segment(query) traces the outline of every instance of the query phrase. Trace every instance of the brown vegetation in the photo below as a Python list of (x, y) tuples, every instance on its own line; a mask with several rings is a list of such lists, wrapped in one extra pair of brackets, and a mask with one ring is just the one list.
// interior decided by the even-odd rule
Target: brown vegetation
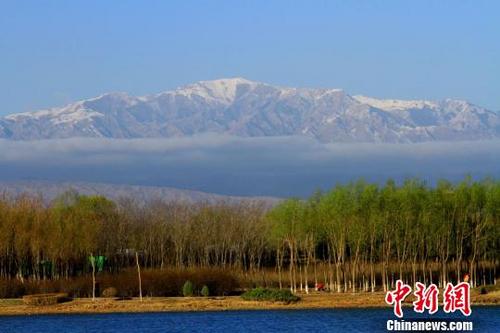
[(410, 180), (399, 186), (390, 181), (383, 187), (362, 182), (336, 187), (327, 193), (317, 193), (307, 200), (287, 200), (270, 209), (261, 203), (220, 204), (196, 204), (153, 202), (141, 206), (128, 198), (114, 202), (98, 196), (83, 196), (69, 192), (46, 206), (39, 197), (0, 198), (0, 297), (17, 297), (27, 294), (50, 292), (65, 292), (74, 297), (88, 297), (92, 295), (91, 270), (96, 269), (97, 296), (104, 288), (115, 287), (121, 297), (139, 296), (137, 268), (140, 268), (143, 296), (178, 296), (184, 283), (190, 279), (197, 289), (206, 284), (212, 295), (225, 295), (249, 287), (289, 288), (294, 292), (301, 291), (308, 292), (320, 281), (331, 292), (385, 291), (391, 288), (397, 278), (411, 284), (415, 282), (436, 283), (442, 287), (447, 281), (458, 282), (466, 271), (470, 273), (472, 287), (496, 283), (500, 244), (500, 183), (490, 180), (475, 182), (467, 179), (456, 185), (441, 181), (436, 187), (430, 187), (417, 180)]
[[(229, 291), (239, 290), (238, 278), (230, 272), (218, 269), (205, 268), (203, 269), (187, 269), (179, 270), (175, 269), (153, 270), (147, 270), (142, 273), (142, 287), (144, 296), (170, 297), (175, 296), (182, 296), (182, 286), (188, 280), (193, 282), (195, 295), (200, 294), (203, 286), (207, 286), (212, 295), (227, 295)], [(88, 275), (66, 279), (50, 279), (42, 280), (26, 279), (23, 283), (18, 279), (0, 279), (0, 298), (14, 298), (29, 294), (65, 292), (72, 297), (92, 297), (92, 280)], [(115, 289), (117, 297), (123, 298), (139, 296), (139, 289), (136, 272), (132, 269), (123, 270), (120, 274), (105, 273), (98, 275), (96, 296), (114, 297), (102, 295), (106, 290)]]
[(49, 294), (44, 294), (26, 295), (22, 297), (24, 305), (37, 306), (45, 306), (54, 305), (62, 302), (68, 300), (68, 295), (63, 293), (47, 293)]
[[(0, 300), (0, 315), (52, 314), (84, 313), (149, 312), (194, 311), (256, 310), (291, 309), (353, 308), (388, 307), (384, 300), (385, 293), (381, 292), (351, 294), (353, 293), (322, 293), (312, 292), (308, 294), (302, 294), (299, 302), (286, 304), (282, 302), (264, 301), (247, 301), (238, 296), (212, 297), (177, 297), (165, 298), (157, 297), (151, 298), (147, 297), (141, 302), (138, 298), (126, 300), (116, 300), (105, 298), (98, 299), (94, 302), (89, 298), (75, 300), (71, 302), (42, 307), (24, 305), (20, 299), (8, 299)], [(471, 301), (473, 305), (500, 305), (500, 290), (493, 288), (488, 294), (484, 295), (477, 290), (472, 291)], [(410, 297), (406, 300), (405, 305), (410, 306), (414, 298)]]

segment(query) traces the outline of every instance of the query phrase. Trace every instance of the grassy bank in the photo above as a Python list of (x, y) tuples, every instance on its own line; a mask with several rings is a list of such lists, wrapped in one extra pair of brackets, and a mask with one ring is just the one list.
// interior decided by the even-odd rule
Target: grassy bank
[[(360, 293), (356, 294), (342, 293), (338, 294), (320, 293), (305, 295), (300, 294), (300, 301), (288, 304), (282, 302), (262, 301), (249, 301), (237, 296), (219, 297), (158, 297), (146, 298), (141, 302), (136, 298), (128, 300), (119, 300), (100, 298), (93, 302), (90, 298), (79, 298), (70, 302), (47, 306), (32, 306), (24, 305), (21, 299), (6, 299), (0, 300), (0, 315), (64, 314), (89, 313), (118, 313), (141, 312), (166, 312), (189, 311), (216, 311), (241, 310), (303, 309), (352, 308), (387, 307), (384, 301), (385, 293), (381, 292), (374, 293)], [(473, 305), (500, 305), (500, 290), (496, 289), (484, 295), (475, 289), (472, 294), (471, 299)], [(410, 296), (406, 302), (410, 306), (413, 300)]]

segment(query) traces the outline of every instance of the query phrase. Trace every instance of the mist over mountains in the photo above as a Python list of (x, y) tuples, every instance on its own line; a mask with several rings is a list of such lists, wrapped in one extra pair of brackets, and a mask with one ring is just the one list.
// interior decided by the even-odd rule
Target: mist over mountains
[(217, 195), (189, 191), (199, 191), (230, 196), (306, 196), (318, 189), (329, 189), (337, 183), (344, 183), (361, 178), (381, 183), (390, 178), (400, 181), (410, 177), (419, 177), (431, 183), (442, 177), (456, 182), (469, 174), (476, 178), (489, 176), (500, 177), (500, 116), (494, 112), (460, 100), (427, 101), (384, 100), (361, 96), (352, 96), (342, 90), (326, 89), (284, 88), (238, 78), (199, 82), (170, 91), (143, 97), (136, 97), (121, 93), (112, 93), (53, 109), (9, 115), (0, 119), (0, 187), (14, 193), (24, 190), (32, 193), (45, 192), (49, 197), (72, 185), (85, 193), (101, 193), (111, 196), (120, 193), (130, 192), (143, 199), (152, 197), (181, 198), (194, 201), (220, 199)]
[(122, 93), (110, 93), (57, 108), (33, 112), (13, 114), (0, 118), (0, 138), (12, 140), (31, 140), (73, 138), (77, 137), (126, 139), (137, 138), (177, 138), (209, 133), (243, 137), (264, 137), (297, 136), (312, 138), (323, 143), (409, 143), (443, 141), (494, 139), (500, 137), (500, 114), (464, 101), (448, 99), (440, 101), (412, 100), (384, 100), (361, 96), (352, 96), (340, 89), (316, 89), (280, 87), (239, 78), (199, 82), (169, 91), (147, 96), (137, 97)]
[(457, 182), (470, 173), (476, 179), (489, 176), (500, 178), (500, 140), (447, 142), (431, 142), (407, 144), (362, 143), (324, 144), (308, 137), (270, 137), (248, 138), (219, 135), (200, 135), (195, 137), (148, 139), (125, 139), (81, 138), (26, 141), (0, 140), (0, 182), (36, 183), (41, 181), (55, 183), (105, 183), (109, 185), (127, 185), (166, 187), (207, 192), (233, 196), (271, 196), (280, 197), (297, 196), (304, 197), (319, 189), (327, 190), (337, 183), (344, 183), (361, 178), (373, 182), (383, 183), (390, 177), (400, 182), (409, 177), (419, 177), (431, 184), (442, 178)]

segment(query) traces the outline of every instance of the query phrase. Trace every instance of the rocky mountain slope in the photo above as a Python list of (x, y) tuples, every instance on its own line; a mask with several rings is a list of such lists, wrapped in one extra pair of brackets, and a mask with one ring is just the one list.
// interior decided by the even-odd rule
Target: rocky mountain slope
[(167, 137), (180, 137), (209, 132), (247, 137), (270, 136), (311, 136), (322, 142), (377, 142), (402, 143), (449, 140), (474, 140), (500, 138), (500, 114), (463, 101), (447, 99), (441, 101), (409, 100), (383, 100), (362, 96), (352, 96), (340, 89), (315, 89), (280, 87), (239, 78), (199, 82), (170, 91), (138, 98), (124, 93), (111, 93), (58, 108), (26, 113), (11, 114), (0, 119), (0, 138), (15, 140), (30, 140), (79, 137), (130, 138)]

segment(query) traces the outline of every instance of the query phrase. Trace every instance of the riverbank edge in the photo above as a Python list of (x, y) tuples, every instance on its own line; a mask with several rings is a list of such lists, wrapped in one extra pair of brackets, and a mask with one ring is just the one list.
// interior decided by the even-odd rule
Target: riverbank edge
[[(216, 312), (220, 311), (299, 310), (344, 309), (375, 308), (388, 308), (384, 301), (385, 293), (376, 293), (372, 294), (330, 294), (300, 295), (301, 299), (298, 303), (287, 304), (276, 302), (244, 301), (238, 296), (216, 297), (145, 297), (142, 302), (137, 298), (129, 300), (120, 300), (99, 298), (94, 301), (88, 298), (78, 298), (69, 302), (46, 306), (34, 306), (24, 305), (21, 299), (6, 299), (0, 300), (0, 316), (46, 315), (71, 314), (103, 314), (126, 313), (152, 313), (175, 312), (201, 312), (205, 311)], [(471, 298), (472, 306), (500, 306), (500, 295), (478, 295)], [(406, 301), (404, 305), (410, 307), (412, 299)]]

